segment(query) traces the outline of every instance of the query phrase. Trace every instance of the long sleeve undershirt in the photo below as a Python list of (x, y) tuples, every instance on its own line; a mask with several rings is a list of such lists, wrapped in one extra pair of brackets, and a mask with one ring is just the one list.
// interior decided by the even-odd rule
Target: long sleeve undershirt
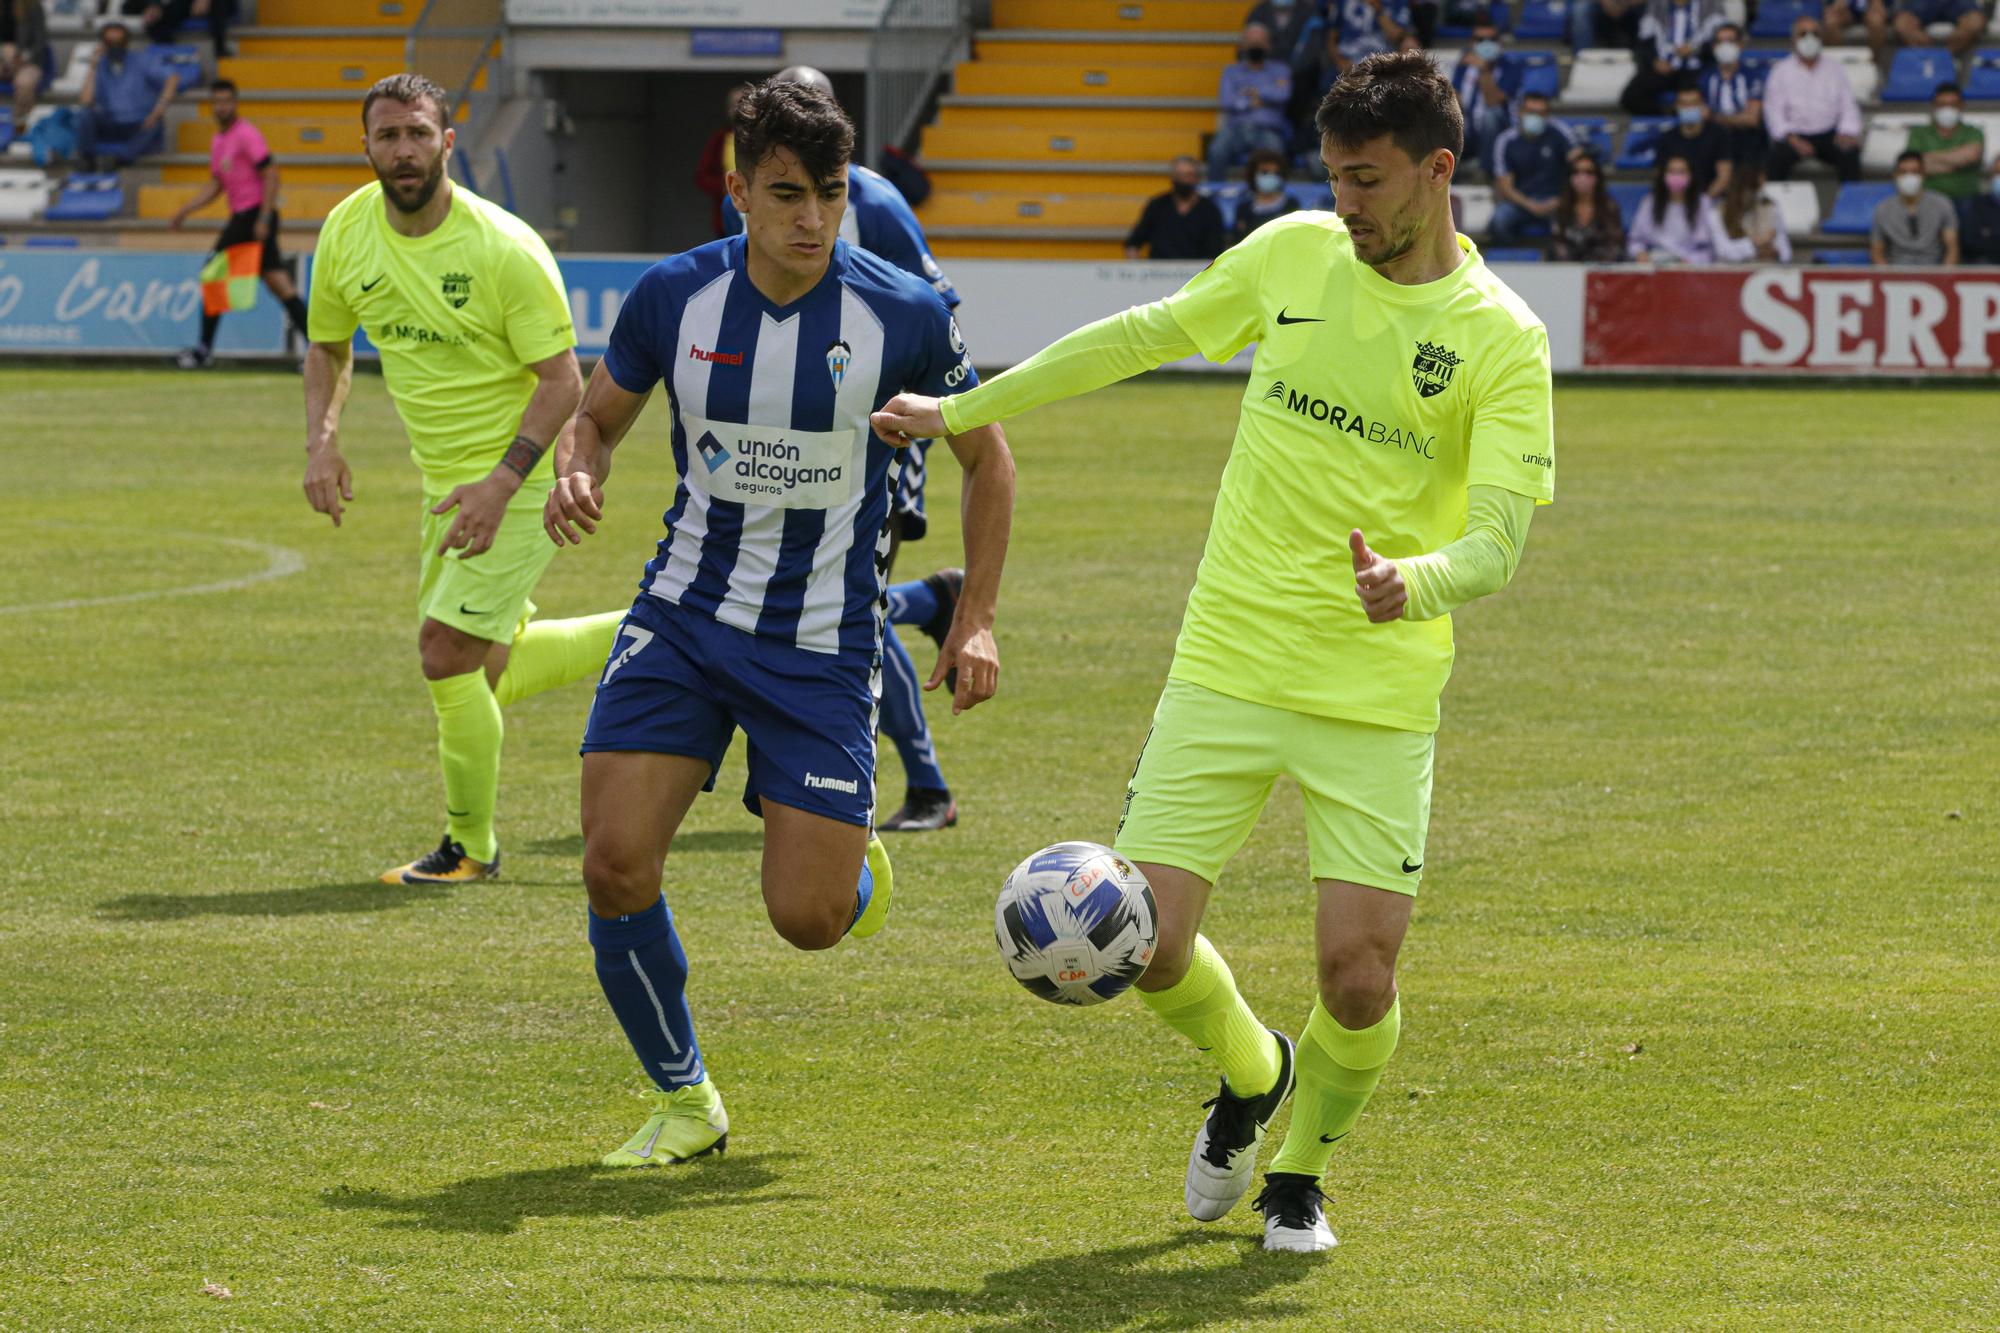
[(1518, 566), (1535, 505), (1534, 499), (1497, 486), (1473, 485), (1468, 488), (1468, 515), (1464, 534), (1437, 551), (1394, 561), (1406, 584), (1407, 602), (1402, 618), (1409, 620), (1428, 620), (1442, 616), (1479, 597), (1493, 594), (1506, 586)]

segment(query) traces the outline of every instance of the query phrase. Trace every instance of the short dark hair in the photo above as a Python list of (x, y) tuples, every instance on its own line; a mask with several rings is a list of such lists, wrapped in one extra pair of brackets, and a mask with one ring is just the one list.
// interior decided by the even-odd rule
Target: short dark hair
[(1742, 34), (1742, 28), (1734, 22), (1724, 22), (1715, 29), (1715, 38), (1720, 41), (1722, 32), (1727, 31), (1735, 34), (1736, 38), (1740, 41)]
[(1906, 162), (1915, 161), (1921, 169), (1924, 155), (1916, 151), (1906, 150), (1898, 154), (1894, 166), (1899, 169)]
[(1183, 163), (1191, 164), (1199, 171), (1202, 166), (1201, 161), (1190, 154), (1181, 154), (1170, 159), (1169, 166), (1170, 171)]
[(748, 176), (780, 146), (791, 151), (816, 185), (841, 175), (852, 157), (855, 128), (835, 99), (824, 90), (810, 84), (769, 79), (752, 86), (739, 103), (732, 122), (737, 167)]
[(1267, 148), (1260, 148), (1252, 151), (1246, 160), (1246, 164), (1253, 173), (1257, 166), (1263, 163), (1273, 164), (1282, 174), (1286, 168), (1286, 155), (1275, 150)]
[(422, 75), (414, 73), (403, 73), (383, 78), (374, 84), (364, 98), (362, 116), (365, 130), (369, 113), (376, 101), (387, 99), (414, 106), (428, 99), (435, 108), (441, 133), (449, 127), (450, 117), (447, 93), (440, 85)]
[(1387, 134), (1415, 162), (1442, 148), (1460, 156), (1463, 150), (1463, 117), (1455, 91), (1427, 54), (1419, 50), (1376, 53), (1358, 62), (1328, 90), (1316, 114), (1314, 123), (1322, 136), (1351, 147)]
[(237, 86), (232, 80), (219, 78), (211, 82), (210, 89), (211, 95), (222, 92), (227, 92), (234, 95), (239, 91)]
[(1949, 94), (1963, 98), (1962, 88), (1955, 82), (1948, 81), (1938, 84), (1933, 90), (1933, 100), (1942, 95)]

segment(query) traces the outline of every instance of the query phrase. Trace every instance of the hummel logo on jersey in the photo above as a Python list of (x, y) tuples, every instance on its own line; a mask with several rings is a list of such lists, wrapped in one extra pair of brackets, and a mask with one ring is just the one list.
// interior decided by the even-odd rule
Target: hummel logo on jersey
[(802, 780), (808, 789), (827, 789), (839, 791), (851, 795), (858, 795), (859, 787), (858, 780), (850, 779), (826, 778), (807, 772)]
[(1337, 432), (1354, 434), (1372, 443), (1416, 454), (1426, 459), (1435, 459), (1436, 434), (1421, 434), (1415, 426), (1401, 427), (1388, 426), (1379, 418), (1370, 418), (1358, 411), (1275, 381), (1263, 398), (1274, 401), (1282, 392), (1284, 405), (1288, 410), (1316, 422), (1324, 422)]
[(441, 276), (442, 295), (454, 309), (463, 308), (470, 300), (470, 287), (473, 280), (470, 275), (459, 273), (448, 273)]
[(828, 346), (825, 358), (835, 389), (839, 389), (852, 358), (852, 349), (846, 341), (836, 340)]
[(1420, 395), (1425, 398), (1436, 396), (1449, 386), (1455, 370), (1461, 363), (1461, 358), (1445, 347), (1419, 341), (1413, 363), (1413, 383)]
[(704, 432), (697, 445), (710, 473), (715, 472), (727, 463), (731, 456), (730, 452), (709, 432)]
[(728, 365), (742, 365), (744, 358), (743, 352), (724, 352), (708, 350), (691, 343), (689, 347), (688, 355), (690, 359), (703, 362)]
[(1288, 317), (1288, 307), (1282, 309), (1275, 320), (1280, 326), (1308, 322), (1325, 322), (1324, 317)]
[(1403, 860), (1401, 868), (1403, 873), (1408, 874), (1414, 873), (1422, 869), (1422, 863), (1411, 864), (1406, 856)]
[(361, 285), (360, 290), (364, 294), (370, 292), (373, 288), (381, 283), (387, 276), (385, 272), (372, 281), (366, 282)]

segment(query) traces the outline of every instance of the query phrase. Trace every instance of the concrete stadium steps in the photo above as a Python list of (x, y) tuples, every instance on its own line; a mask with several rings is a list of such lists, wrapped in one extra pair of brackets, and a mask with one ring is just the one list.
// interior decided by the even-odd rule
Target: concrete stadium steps
[(1138, 161), (1159, 164), (1197, 142), (1199, 131), (1181, 127), (1161, 129), (1126, 129), (1080, 128), (1070, 131), (1004, 126), (985, 127), (941, 122), (924, 133), (923, 145), (927, 166), (940, 159), (1029, 162), (1055, 164)]
[[(354, 191), (352, 186), (285, 183), (281, 190), (280, 209), (289, 221), (321, 222), (336, 204)], [(145, 183), (139, 187), (137, 217), (143, 220), (167, 220), (202, 188), (198, 183)], [(192, 217), (200, 220), (220, 222), (229, 215), (224, 200), (218, 199)]]
[(1131, 99), (1085, 103), (1068, 98), (967, 97), (949, 93), (940, 98), (937, 119), (925, 133), (924, 145), (929, 152), (930, 135), (940, 129), (965, 130), (1023, 129), (1076, 138), (1123, 131), (1173, 132), (1192, 137), (1215, 130), (1217, 114), (1214, 96), (1205, 98)]
[(370, 35), (370, 29), (313, 29), (295, 35), (279, 30), (260, 28), (233, 35), (238, 55), (245, 58), (290, 58), (307, 57), (384, 60), (403, 60), (407, 44), (402, 34)]
[(1233, 41), (1216, 41), (1202, 34), (1172, 34), (1177, 40), (1147, 41), (1138, 39), (1102, 40), (1098, 34), (1079, 34), (1073, 38), (1036, 29), (1027, 37), (989, 29), (977, 35), (974, 48), (978, 60), (996, 63), (1019, 64), (1054, 64), (1073, 63), (1088, 66), (1115, 64), (1194, 65), (1212, 71), (1219, 80), (1221, 70), (1234, 60)]
[(931, 251), (942, 261), (955, 258), (1018, 259), (1116, 260), (1123, 257), (1122, 235), (1071, 239), (1049, 238), (1013, 233), (1002, 235), (967, 234), (961, 229), (945, 229), (930, 234)]
[(259, 28), (343, 26), (395, 29), (399, 35), (415, 22), (424, 7), (423, 0), (258, 0), (256, 15)]
[[(287, 193), (295, 186), (330, 186), (349, 192), (374, 180), (375, 176), (362, 154), (350, 154), (321, 161), (296, 158), (279, 161), (281, 190)], [(197, 155), (180, 155), (154, 160), (158, 163), (162, 183), (202, 185), (210, 179), (209, 160), (205, 154)]]
[(1245, 6), (1213, 0), (994, 0), (992, 10), (993, 27), (1001, 29), (1032, 29), (1181, 32), (1240, 33)]
[(1109, 64), (1090, 66), (1077, 63), (1032, 64), (976, 61), (959, 63), (954, 74), (954, 92), (963, 95), (1014, 96), (1059, 96), (1092, 101), (1101, 98), (1156, 97), (1201, 98), (1214, 108), (1219, 74), (1215, 68), (1187, 65), (1166, 66)]
[(1149, 162), (1126, 164), (1058, 164), (1041, 168), (1011, 163), (968, 161), (927, 157), (925, 164), (936, 190), (979, 193), (1010, 193), (1037, 197), (1055, 192), (1067, 195), (1112, 194), (1144, 199), (1165, 189), (1164, 167), (1159, 163)]
[[(310, 117), (278, 117), (265, 115), (251, 108), (249, 116), (273, 152), (287, 161), (330, 155), (345, 156), (361, 152), (362, 134), (357, 110), (342, 108), (338, 114)], [(174, 144), (176, 152), (207, 154), (217, 130), (212, 118), (206, 117), (181, 122), (176, 128)]]
[[(217, 61), (217, 76), (232, 80), (245, 89), (297, 91), (351, 90), (360, 94), (379, 79), (404, 72), (405, 62), (400, 52), (392, 57), (351, 56), (330, 54), (323, 56), (234, 56)], [(474, 89), (483, 89), (485, 73), (482, 69)]]
[[(361, 111), (364, 89), (334, 90), (307, 92), (293, 90), (273, 91), (244, 88), (242, 96), (243, 114), (262, 126), (267, 120), (298, 119), (321, 121), (344, 134), (352, 134), (349, 142), (359, 145), (362, 136)], [(462, 105), (454, 115), (455, 122), (462, 125), (469, 117), (468, 109)]]
[(1014, 190), (962, 191), (935, 189), (919, 214), (928, 234), (935, 228), (959, 227), (1013, 229), (1023, 234), (1046, 229), (1061, 230), (1081, 228), (1115, 229), (1120, 236), (1129, 230), (1139, 215), (1142, 198), (1129, 195), (1084, 193), (1034, 192)]

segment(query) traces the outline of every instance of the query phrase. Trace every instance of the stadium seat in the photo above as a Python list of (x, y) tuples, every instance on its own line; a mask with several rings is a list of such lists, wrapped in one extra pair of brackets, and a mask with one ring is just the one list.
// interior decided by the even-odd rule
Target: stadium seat
[(1549, 52), (1512, 52), (1503, 57), (1505, 63), (1520, 71), (1520, 83), (1516, 96), (1521, 97), (1533, 94), (1540, 94), (1554, 101), (1558, 94), (1560, 83), (1560, 70), (1555, 55)]
[(65, 236), (30, 235), (23, 239), (22, 244), (28, 248), (57, 249), (79, 249), (80, 242), (76, 236)]
[(1820, 225), (1820, 205), (1817, 187), (1811, 181), (1766, 182), (1765, 192), (1778, 206), (1785, 221), (1787, 233), (1794, 238), (1809, 236), (1817, 232)]
[(1889, 181), (1849, 182), (1840, 186), (1831, 212), (1822, 223), (1822, 230), (1829, 234), (1868, 236), (1871, 229), (1872, 216), (1878, 204), (1893, 194), (1894, 186)]
[(1300, 210), (1331, 210), (1333, 206), (1331, 187), (1325, 180), (1313, 181), (1291, 181), (1286, 186), (1285, 193)]
[(1483, 258), (1490, 263), (1535, 263), (1544, 262), (1546, 256), (1539, 247), (1498, 247), (1481, 250)]
[(78, 42), (72, 49), (63, 73), (48, 84), (46, 92), (50, 97), (73, 100), (79, 97), (97, 55), (97, 46), (95, 42)]
[(1451, 192), (1459, 207), (1458, 229), (1464, 234), (1482, 238), (1488, 231), (1494, 209), (1494, 196), (1491, 188), (1483, 186), (1457, 186)]
[(1810, 0), (1765, 0), (1758, 8), (1750, 29), (1750, 35), (1755, 38), (1789, 39), (1793, 23), (1801, 16), (1821, 17), (1822, 6)]
[(1887, 175), (1892, 171), (1896, 158), (1906, 147), (1910, 131), (1928, 121), (1928, 114), (1900, 113), (1877, 113), (1868, 117), (1864, 132), (1862, 151), (1862, 164), (1864, 172), (1871, 175)]
[(0, 168), (0, 222), (24, 222), (34, 220), (47, 208), (50, 195), (50, 181), (40, 169)]
[(1989, 100), (2000, 100), (2000, 49), (1987, 49), (1974, 52), (1971, 61), (1964, 89), (1965, 98), (1972, 101)]
[(1812, 262), (1819, 265), (1840, 266), (1846, 267), (1857, 266), (1865, 267), (1873, 263), (1868, 249), (1825, 249), (1813, 251)]
[(1677, 123), (1673, 118), (1661, 117), (1633, 118), (1630, 123), (1624, 143), (1613, 164), (1616, 170), (1651, 172), (1654, 168), (1659, 137), (1673, 131)]
[(125, 200), (119, 176), (115, 173), (74, 173), (64, 183), (56, 199), (46, 210), (45, 218), (50, 221), (100, 221), (118, 216), (123, 212)]
[(0, 107), (0, 151), (4, 151), (12, 141), (14, 137), (14, 127), (13, 116), (11, 107)]
[(1568, 6), (1561, 0), (1526, 0), (1514, 31), (1516, 37), (1525, 40), (1560, 41), (1568, 39), (1569, 23)]
[[(1487, 11), (1493, 23), (1503, 32), (1508, 31), (1512, 23), (1511, 7), (1507, 0), (1492, 0)], [(1436, 30), (1437, 36), (1458, 39), (1470, 38), (1471, 24), (1456, 24), (1442, 20)]]
[(1983, 131), (1985, 142), (1985, 152), (1982, 167), (1990, 167), (1997, 157), (2000, 157), (2000, 113), (1974, 113), (1966, 117), (1967, 122), (1977, 126)]
[(1614, 106), (1635, 72), (1635, 61), (1631, 50), (1592, 48), (1578, 52), (1572, 65), (1569, 81), (1562, 100), (1567, 104), (1581, 106)]
[(1784, 50), (1747, 50), (1742, 54), (1740, 63), (1745, 72), (1752, 74), (1761, 80), (1767, 80), (1772, 67), (1787, 54)]
[(1621, 216), (1629, 229), (1638, 209), (1650, 194), (1650, 185), (1645, 182), (1614, 182), (1607, 182), (1606, 191), (1619, 205)]
[(1563, 124), (1568, 127), (1579, 144), (1589, 148), (1597, 155), (1600, 161), (1609, 162), (1613, 155), (1613, 144), (1610, 122), (1607, 118), (1592, 116), (1570, 117), (1560, 117)]
[(1836, 47), (1828, 50), (1826, 56), (1842, 66), (1857, 101), (1865, 105), (1873, 100), (1881, 83), (1881, 75), (1870, 51), (1865, 47)]
[(1937, 85), (1955, 80), (1954, 61), (1949, 52), (1934, 47), (1922, 48), (1906, 47), (1895, 51), (1886, 82), (1882, 89), (1882, 100), (1886, 102), (1928, 102)]
[(159, 67), (174, 74), (183, 90), (205, 86), (206, 79), (200, 54), (194, 46), (177, 44), (164, 44), (147, 47), (147, 53)]

